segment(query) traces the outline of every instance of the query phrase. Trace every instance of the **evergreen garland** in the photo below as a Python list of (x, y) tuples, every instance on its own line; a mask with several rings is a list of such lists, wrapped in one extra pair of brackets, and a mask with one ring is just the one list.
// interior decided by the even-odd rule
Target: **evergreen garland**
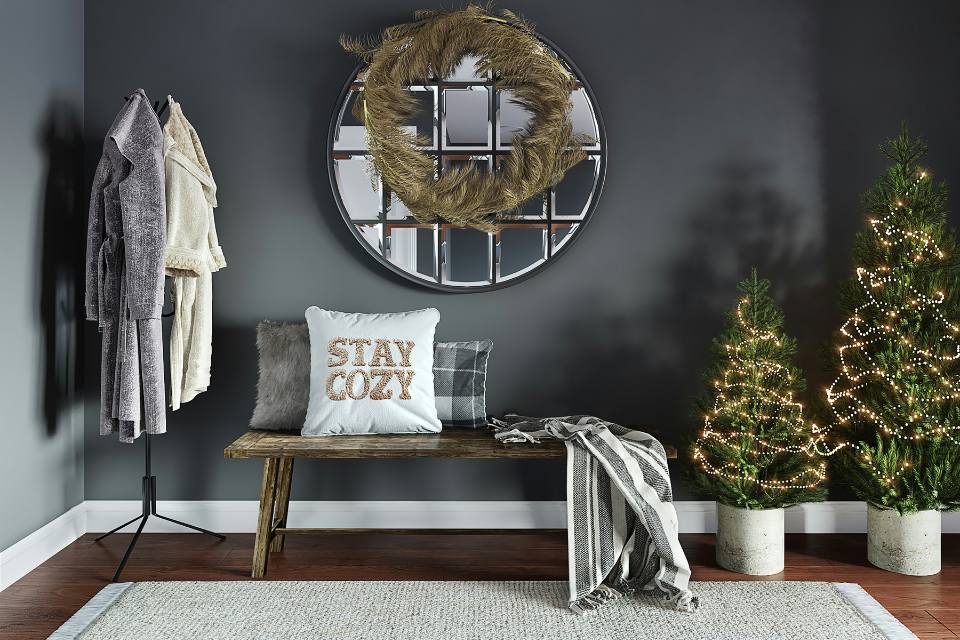
[(919, 510), (957, 508), (960, 497), (960, 311), (957, 244), (946, 222), (947, 193), (944, 183), (935, 183), (921, 162), (928, 148), (922, 139), (910, 137), (905, 126), (899, 136), (881, 145), (879, 151), (893, 163), (862, 199), (869, 226), (856, 237), (853, 248), (855, 275), (842, 290), (841, 305), (846, 318), (832, 356), (839, 375), (826, 392), (838, 433), (845, 441), (838, 463), (858, 497), (874, 505), (907, 513)]
[(734, 310), (729, 313), (726, 329), (715, 342), (716, 363), (708, 373), (707, 383), (712, 391), (699, 403), (704, 415), (703, 428), (692, 448), (694, 483), (705, 493), (730, 506), (752, 509), (776, 508), (823, 499), (825, 492), (821, 485), (827, 473), (816, 448), (824, 440), (818, 428), (805, 418), (804, 409), (797, 396), (806, 388), (802, 373), (792, 362), (797, 350), (795, 340), (783, 333), (783, 315), (768, 294), (770, 282), (760, 278), (755, 270), (737, 287), (744, 295)]

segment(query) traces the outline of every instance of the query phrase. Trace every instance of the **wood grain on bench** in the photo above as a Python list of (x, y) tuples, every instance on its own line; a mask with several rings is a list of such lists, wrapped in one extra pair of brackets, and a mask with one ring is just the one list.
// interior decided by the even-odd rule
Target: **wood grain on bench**
[[(494, 458), (515, 458), (524, 459), (563, 458), (565, 454), (564, 442), (556, 440), (544, 440), (540, 443), (501, 443), (495, 440), (491, 431), (479, 429), (451, 428), (435, 434), (346, 435), (305, 437), (298, 434), (262, 431), (247, 431), (223, 451), (226, 458), (269, 458), (273, 457), (358, 459), (365, 458), (418, 458), (422, 457), (487, 459)], [(678, 453), (674, 447), (665, 445), (667, 458), (676, 459)]]

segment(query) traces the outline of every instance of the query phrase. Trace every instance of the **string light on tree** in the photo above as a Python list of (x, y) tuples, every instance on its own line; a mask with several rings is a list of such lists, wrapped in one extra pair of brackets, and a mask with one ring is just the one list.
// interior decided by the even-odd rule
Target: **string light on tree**
[(826, 468), (822, 455), (831, 453), (830, 446), (820, 428), (805, 418), (803, 405), (797, 398), (805, 386), (802, 374), (792, 363), (797, 344), (782, 331), (783, 317), (768, 294), (770, 283), (754, 272), (740, 284), (739, 288), (745, 295), (730, 314), (725, 331), (715, 344), (717, 359), (710, 378), (711, 393), (704, 403), (703, 427), (691, 451), (694, 464), (694, 478), (700, 488), (723, 503), (744, 508), (771, 508), (822, 499)]
[(859, 496), (879, 506), (896, 507), (902, 511), (942, 507), (960, 492), (960, 335), (956, 240), (946, 225), (946, 192), (919, 164), (926, 151), (926, 144), (904, 132), (880, 148), (893, 164), (866, 195), (867, 229), (859, 234), (854, 245), (855, 274), (841, 296), (847, 313), (835, 354), (838, 375), (826, 391), (836, 435), (847, 440), (843, 468)]

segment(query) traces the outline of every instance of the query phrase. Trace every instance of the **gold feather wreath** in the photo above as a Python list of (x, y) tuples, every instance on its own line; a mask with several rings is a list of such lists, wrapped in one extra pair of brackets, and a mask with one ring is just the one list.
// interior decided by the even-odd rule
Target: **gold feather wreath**
[[(341, 46), (365, 63), (364, 87), (354, 106), (354, 115), (365, 125), (374, 172), (401, 199), (418, 222), (430, 224), (442, 221), (492, 232), (499, 222), (522, 204), (560, 181), (568, 169), (586, 157), (582, 145), (594, 142), (589, 136), (574, 134), (569, 116), (571, 92), (576, 88), (575, 76), (540, 42), (529, 23), (506, 9), (497, 16), (474, 4), (463, 9), (448, 11), (417, 11), (415, 21), (386, 28), (378, 40), (341, 37)], [(419, 149), (433, 142), (404, 130), (417, 112), (417, 101), (407, 88), (431, 77), (449, 77), (467, 53), (477, 57), (476, 72), (493, 75), (499, 88), (510, 90), (514, 101), (532, 114), (528, 127), (513, 137), (511, 153), (503, 159), (496, 175), (472, 165), (454, 167), (435, 178), (435, 158)]]

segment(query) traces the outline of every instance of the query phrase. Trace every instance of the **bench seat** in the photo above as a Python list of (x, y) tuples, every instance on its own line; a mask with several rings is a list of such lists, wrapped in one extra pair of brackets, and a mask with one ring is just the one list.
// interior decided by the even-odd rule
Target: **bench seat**
[[(517, 459), (561, 459), (565, 457), (565, 444), (560, 440), (545, 439), (540, 443), (499, 443), (494, 437), (492, 431), (483, 429), (451, 428), (436, 434), (345, 435), (305, 437), (295, 433), (249, 430), (224, 449), (224, 457), (238, 459), (263, 459), (264, 466), (252, 570), (252, 577), (263, 577), (266, 572), (269, 551), (282, 551), (285, 535), (324, 533), (360, 533), (368, 530), (300, 529), (286, 526), (294, 459), (381, 459), (420, 458)], [(667, 458), (677, 458), (677, 449), (665, 445)], [(490, 533), (486, 530), (442, 530), (457, 533)], [(377, 531), (395, 533), (402, 530)]]
[[(451, 428), (436, 434), (349, 435), (304, 437), (299, 434), (253, 430), (246, 432), (224, 450), (225, 458), (270, 458), (275, 457), (353, 459), (380, 458), (472, 458), (476, 459), (507, 458), (530, 459), (561, 458), (566, 455), (563, 441), (545, 439), (540, 443), (501, 443), (496, 441), (491, 431), (481, 429)], [(677, 457), (676, 448), (665, 445), (667, 457), (673, 459)]]

